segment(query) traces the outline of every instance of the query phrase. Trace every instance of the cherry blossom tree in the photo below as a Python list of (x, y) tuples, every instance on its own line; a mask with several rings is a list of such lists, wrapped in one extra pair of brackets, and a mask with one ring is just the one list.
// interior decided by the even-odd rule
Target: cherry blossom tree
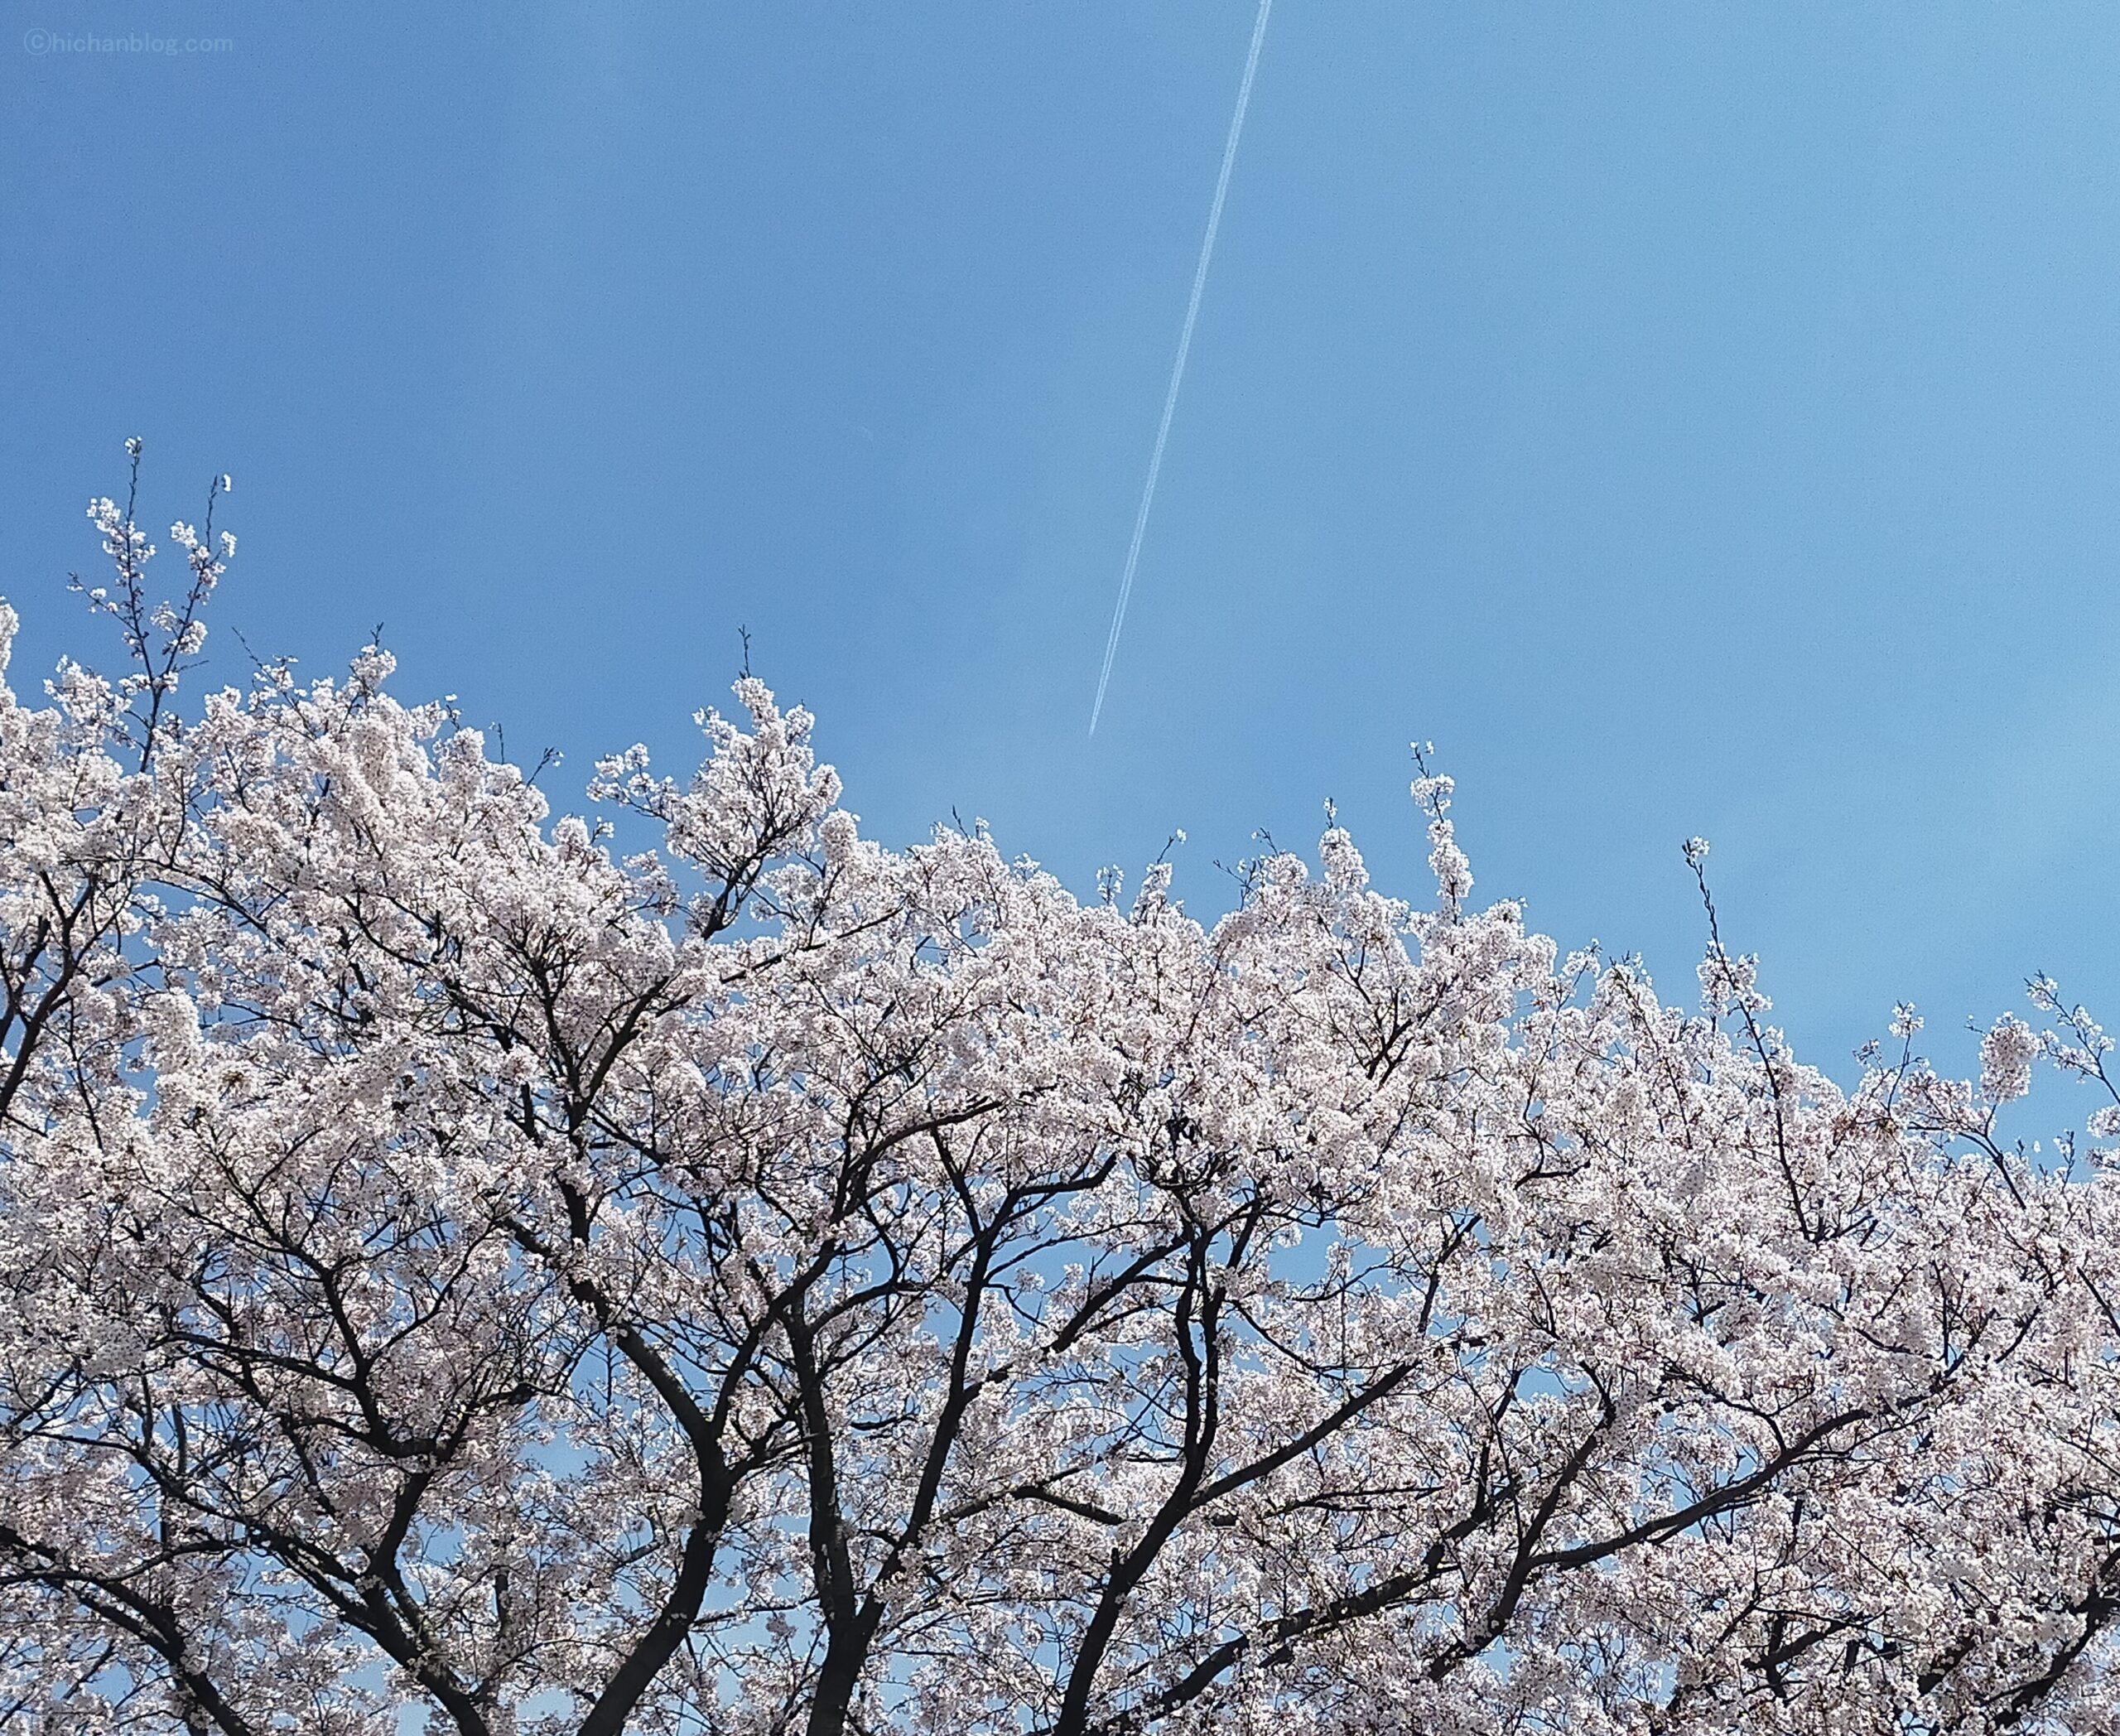
[[(1987, 1035), (1978, 1085), (1924, 1064), (1908, 1010), (1850, 1090), (1797, 1060), (1771, 1024), (1755, 964), (1711, 937), (1694, 1011), (1665, 1005), (1636, 963), (1557, 952), (1507, 903), (1476, 909), (1443, 778), (1421, 769), (1436, 895), (1421, 909), (1376, 890), (1347, 832), (1246, 865), (1236, 909), (1204, 925), (1174, 902), (1168, 863), (1086, 904), (975, 827), (899, 851), (863, 837), (799, 711), (746, 675), (688, 780), (658, 777), (638, 747), (597, 768), (595, 819), (566, 817), (443, 706), (401, 703), (374, 646), (342, 678), (299, 682), (283, 665), (180, 705), (232, 540), (180, 523), (186, 596), (154, 605), (132, 504), (91, 508), (114, 578), (87, 591), (127, 644), (122, 678), (63, 663), (37, 706), (0, 695), (0, 1718), (39, 1733), (2102, 1733), (2120, 1700), (2120, 1214), (2099, 1140), (2120, 1140), (2110, 1039), (2050, 983)], [(1997, 1121), (2047, 1061), (2105, 1092), (2084, 1145), (2020, 1146)]]

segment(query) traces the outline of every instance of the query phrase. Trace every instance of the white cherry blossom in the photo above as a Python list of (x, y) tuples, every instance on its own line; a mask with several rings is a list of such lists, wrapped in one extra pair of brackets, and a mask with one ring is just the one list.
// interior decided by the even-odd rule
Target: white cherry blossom
[(39, 1733), (1572, 1733), (1602, 1736), (2110, 1732), (2120, 1617), (2120, 1218), (2109, 1171), (2003, 1142), (1995, 1121), (2043, 1057), (2107, 1091), (2092, 1138), (2120, 1131), (2103, 1031), (2049, 982), (1988, 1035), (1977, 1088), (1925, 1066), (1910, 1007), (1849, 1088), (1799, 1061), (1772, 1025), (1758, 965), (1710, 938), (1698, 1013), (1664, 1004), (1637, 966), (1556, 949), (1509, 903), (1476, 909), (1443, 775), (1420, 762), (1436, 893), (1421, 906), (1377, 890), (1348, 832), (1246, 865), (1239, 908), (1210, 924), (1187, 914), (1168, 861), (1086, 904), (974, 827), (899, 851), (863, 837), (802, 712), (746, 675), (689, 779), (661, 778), (637, 748), (599, 765), (592, 797), (660, 827), (660, 851), (620, 858), (600, 821), (566, 817), (443, 705), (401, 702), (383, 651), (309, 684), (282, 668), (178, 702), (229, 543), (180, 524), (190, 600), (151, 605), (132, 507), (97, 503), (128, 674), (62, 668), (41, 704), (0, 702), (0, 1724)]

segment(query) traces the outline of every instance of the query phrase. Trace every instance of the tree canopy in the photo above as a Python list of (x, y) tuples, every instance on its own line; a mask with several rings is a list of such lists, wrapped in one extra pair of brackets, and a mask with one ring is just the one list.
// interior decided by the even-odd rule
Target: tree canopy
[(1476, 907), (1442, 776), (1420, 768), (1436, 891), (1419, 907), (1375, 889), (1347, 832), (1245, 864), (1236, 909), (1206, 925), (1174, 901), (1168, 862), (1086, 903), (975, 827), (899, 851), (864, 837), (802, 711), (746, 674), (688, 780), (658, 777), (638, 748), (599, 765), (590, 819), (566, 817), (444, 705), (402, 703), (374, 646), (341, 678), (298, 682), (284, 665), (179, 704), (230, 542), (181, 524), (185, 598), (155, 605), (132, 508), (93, 507), (114, 576), (88, 594), (125, 634), (127, 674), (62, 665), (40, 706), (0, 695), (0, 1722), (40, 1732), (383, 1733), (1581, 1733), (1581, 1736), (2108, 1731), (2120, 1596), (2120, 1216), (2098, 1148), (2020, 1149), (1995, 1124), (2042, 1057), (2103, 1083), (2109, 1040), (2043, 982), (2040, 1027), (2006, 1019), (1987, 1035), (1978, 1084), (1946, 1079), (1920, 1059), (1910, 1011), (1849, 1089), (1791, 1054), (1747, 959), (1711, 943), (1693, 1011), (1660, 1001), (1638, 965), (1556, 949), (1509, 903)]

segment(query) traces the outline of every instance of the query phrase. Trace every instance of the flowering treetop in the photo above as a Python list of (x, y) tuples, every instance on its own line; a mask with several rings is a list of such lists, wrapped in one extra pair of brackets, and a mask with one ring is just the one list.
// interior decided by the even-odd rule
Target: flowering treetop
[(152, 604), (132, 507), (93, 509), (116, 580), (88, 592), (123, 628), (132, 668), (113, 680), (64, 664), (38, 705), (0, 692), (0, 1722), (30, 1731), (385, 1734), (412, 1709), (448, 1732), (1427, 1733), (2098, 1732), (2110, 1729), (2120, 1585), (2116, 1198), (2095, 1150), (2042, 1164), (1994, 1128), (2042, 1056), (2103, 1082), (2110, 1039), (2049, 985), (1988, 1036), (1978, 1086), (1941, 1078), (1915, 1056), (1910, 1012), (1852, 1091), (1799, 1062), (1771, 1024), (1754, 961), (1710, 945), (1698, 1012), (1663, 1005), (1637, 967), (1559, 952), (1506, 903), (1476, 909), (1443, 778), (1421, 769), (1437, 897), (1420, 909), (1376, 890), (1347, 832), (1247, 864), (1238, 909), (1205, 926), (1173, 901), (1168, 864), (1087, 904), (975, 828), (900, 852), (863, 837), (802, 711), (747, 676), (689, 780), (657, 776), (639, 748), (600, 764), (590, 796), (659, 829), (659, 850), (620, 856), (608, 823), (566, 817), (442, 706), (401, 703), (382, 649), (306, 685), (283, 667), (179, 705), (230, 542), (179, 525), (187, 600)]

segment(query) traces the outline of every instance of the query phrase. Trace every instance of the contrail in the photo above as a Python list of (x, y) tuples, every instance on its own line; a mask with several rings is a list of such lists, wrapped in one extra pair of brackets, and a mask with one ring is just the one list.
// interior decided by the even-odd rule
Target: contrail
[(1088, 734), (1094, 736), (1120, 639), (1135, 572), (1205, 286), (1273, 0), (1260, 0), (1184, 318), (1176, 356), (1125, 561), (1092, 710)]

